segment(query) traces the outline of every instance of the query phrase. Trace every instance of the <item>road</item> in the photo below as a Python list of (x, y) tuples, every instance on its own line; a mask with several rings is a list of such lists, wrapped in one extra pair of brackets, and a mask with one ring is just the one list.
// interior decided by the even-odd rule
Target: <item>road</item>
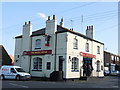
[(79, 80), (75, 81), (77, 80), (73, 81), (65, 81), (67, 82), (63, 81), (37, 81), (33, 80), (27, 81), (23, 81), (7, 80), (3, 80), (2, 82), (2, 86), (3, 90), (5, 88), (118, 88), (118, 77), (114, 76), (107, 76), (103, 78), (96, 78), (88, 79), (87, 81)]

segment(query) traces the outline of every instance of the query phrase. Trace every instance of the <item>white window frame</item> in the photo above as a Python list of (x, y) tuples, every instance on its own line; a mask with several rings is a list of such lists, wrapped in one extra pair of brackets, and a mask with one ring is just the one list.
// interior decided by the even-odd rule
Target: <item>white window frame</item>
[(114, 57), (115, 56), (111, 55), (111, 60), (114, 61)]
[(42, 58), (36, 57), (34, 58), (33, 59), (33, 70), (43, 71), (42, 70)]
[(86, 48), (85, 46), (86, 52), (89, 52), (89, 43), (86, 43)]
[(100, 46), (97, 46), (97, 54), (100, 54)]
[(73, 40), (73, 49), (78, 49), (78, 41), (75, 37)]
[(37, 39), (35, 42), (35, 49), (41, 49), (41, 39)]
[(101, 65), (101, 64), (99, 60), (98, 60), (96, 64), (97, 64), (97, 70), (95, 71), (100, 72), (101, 71), (101, 67), (100, 69)]
[(72, 72), (75, 72), (79, 71), (79, 64), (78, 66), (79, 62), (79, 59), (77, 57), (73, 57), (72, 60), (72, 67), (71, 65)]
[(117, 57), (117, 61), (119, 61), (119, 57)]

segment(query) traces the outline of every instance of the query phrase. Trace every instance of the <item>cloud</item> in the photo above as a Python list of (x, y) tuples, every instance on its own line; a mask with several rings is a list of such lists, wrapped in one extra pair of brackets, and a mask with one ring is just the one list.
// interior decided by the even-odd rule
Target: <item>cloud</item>
[(38, 16), (41, 18), (46, 20), (47, 18), (45, 14), (43, 13), (38, 13)]

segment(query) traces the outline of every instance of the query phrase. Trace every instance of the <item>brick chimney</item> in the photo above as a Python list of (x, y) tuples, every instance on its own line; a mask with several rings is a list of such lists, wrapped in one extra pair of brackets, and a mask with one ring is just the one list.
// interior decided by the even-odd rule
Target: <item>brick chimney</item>
[(47, 35), (54, 34), (57, 30), (57, 22), (56, 17), (57, 16), (53, 15), (53, 19), (51, 20), (50, 21), (50, 16), (48, 16), (48, 20), (46, 22), (46, 29), (45, 34), (49, 34)]
[(92, 39), (94, 38), (94, 32), (93, 25), (89, 26), (87, 26), (86, 32), (86, 36)]
[[(21, 54), (25, 51), (31, 51), (31, 42), (32, 28), (32, 24), (30, 20), (28, 23), (26, 21), (24, 25), (23, 24), (23, 29), (22, 42), (22, 48), (21, 46), (22, 53)], [(20, 63), (21, 63), (21, 67), (27, 72), (29, 72), (29, 68), (30, 58), (29, 56), (22, 56), (22, 58), (20, 59), (22, 59)]]

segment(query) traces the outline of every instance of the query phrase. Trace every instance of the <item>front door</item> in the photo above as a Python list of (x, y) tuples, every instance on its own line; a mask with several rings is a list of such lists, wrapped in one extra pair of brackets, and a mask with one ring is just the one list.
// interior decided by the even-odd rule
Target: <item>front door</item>
[(59, 71), (63, 71), (63, 56), (59, 56)]
[(83, 75), (86, 76), (90, 76), (92, 72), (93, 69), (92, 64), (92, 58), (83, 58)]

